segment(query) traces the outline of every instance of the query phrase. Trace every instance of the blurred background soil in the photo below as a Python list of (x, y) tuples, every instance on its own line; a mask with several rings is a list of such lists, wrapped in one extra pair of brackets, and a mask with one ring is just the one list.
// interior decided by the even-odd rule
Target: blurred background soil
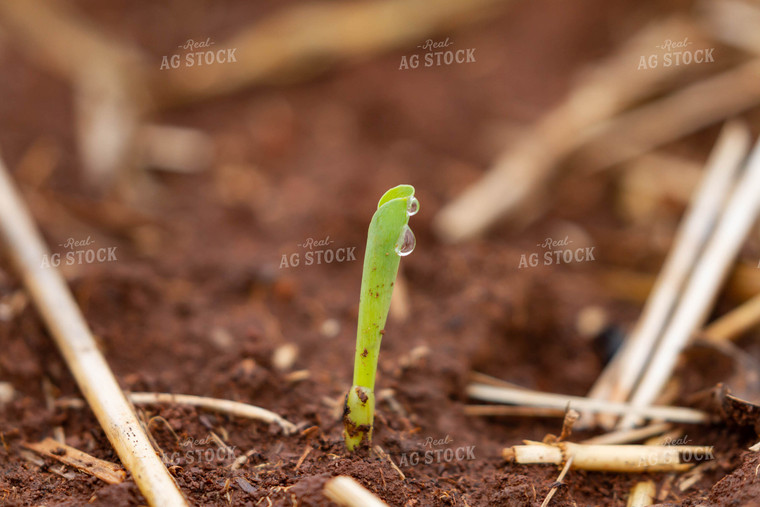
[[(439, 210), (479, 178), (517, 135), (563, 100), (578, 78), (578, 71), (605, 57), (649, 22), (692, 9), (691, 2), (513, 1), (484, 18), (425, 38), (453, 40), (453, 49), (475, 48), (476, 63), (400, 70), (401, 57), (419, 53), (416, 44), (342, 61), (291, 83), (254, 85), (215, 97), (159, 108), (149, 113), (152, 123), (196, 129), (214, 149), (204, 170), (186, 173), (132, 167), (114, 191), (102, 191), (89, 181), (78, 151), (76, 94), (71, 82), (32, 56), (27, 45), (0, 22), (0, 150), (54, 253), (69, 238), (92, 238), (96, 247), (116, 247), (118, 261), (62, 268), (123, 389), (194, 394), (243, 401), (275, 411), (310, 432), (288, 437), (268, 425), (185, 407), (139, 408), (164, 453), (185, 452), (180, 442), (222, 432), (237, 456), (249, 453), (247, 464), (233, 470), (228, 461), (180, 462), (173, 472), (184, 492), (196, 505), (327, 505), (320, 488), (330, 476), (348, 473), (392, 505), (539, 505), (557, 477), (557, 467), (508, 464), (501, 459), (501, 448), (561, 430), (561, 420), (465, 416), (467, 376), (474, 370), (541, 391), (586, 395), (616, 345), (614, 338), (632, 327), (669, 246), (695, 179), (676, 179), (680, 195), (656, 195), (653, 206), (637, 214), (646, 196), (627, 196), (632, 168), (621, 164), (589, 175), (571, 161), (559, 170), (568, 173), (535, 199), (543, 213), (528, 225), (502, 220), (481, 237), (454, 245), (441, 242), (431, 226)], [(0, 320), (0, 380), (13, 387), (10, 398), (0, 403), (0, 502), (4, 505), (144, 505), (133, 481), (111, 487), (81, 473), (68, 478), (23, 459), (20, 443), (44, 438), (61, 425), (69, 444), (102, 459), (118, 460), (88, 409), (50, 407), (42, 384), (49, 382), (56, 397), (77, 397), (79, 391), (5, 257), (0, 262), (0, 299), (8, 310)], [(394, 394), (378, 404), (375, 442), (395, 459), (421, 448), (428, 437), (453, 439), (452, 447), (475, 446), (475, 460), (404, 467), (405, 480), (387, 463), (365, 452), (349, 456), (342, 445), (340, 417), (342, 400), (351, 379), (362, 260), (368, 222), (383, 191), (402, 182), (415, 185), (422, 210), (410, 222), (418, 240), (415, 252), (402, 260), (400, 274), (408, 300), (402, 312), (390, 317), (380, 357), (378, 388)], [(79, 0), (70, 4), (108, 36), (140, 48), (152, 71), (189, 39), (212, 40), (219, 49), (231, 35), (295, 2), (101, 2)], [(684, 428), (691, 444), (716, 446), (717, 464), (686, 492), (673, 489), (663, 501), (678, 505), (751, 505), (759, 495), (756, 455), (743, 451), (756, 440), (754, 433), (720, 426)], [(637, 476), (572, 471), (551, 505), (622, 505)], [(543, 251), (535, 246), (548, 238), (572, 238), (574, 247), (594, 247), (594, 261), (517, 269), (522, 255)], [(335, 248), (355, 248), (356, 262), (282, 267), (282, 256), (305, 252), (298, 244), (330, 237)], [(718, 124), (661, 147), (661, 151), (701, 168), (720, 129)], [(721, 380), (701, 372), (698, 361), (682, 364), (681, 400)], [(588, 307), (600, 307), (609, 324), (602, 339), (577, 324)], [(742, 252), (742, 264), (751, 272), (760, 258), (757, 233)], [(747, 298), (746, 289), (723, 293), (717, 314)], [(738, 346), (757, 358), (757, 334), (742, 338)], [(743, 113), (755, 133), (760, 130), (760, 107)], [(718, 50), (716, 68), (738, 57), (728, 49)], [(652, 476), (660, 487), (674, 478), (661, 474)], [(295, 350), (292, 362), (274, 357)], [(296, 466), (308, 446), (314, 449)]]

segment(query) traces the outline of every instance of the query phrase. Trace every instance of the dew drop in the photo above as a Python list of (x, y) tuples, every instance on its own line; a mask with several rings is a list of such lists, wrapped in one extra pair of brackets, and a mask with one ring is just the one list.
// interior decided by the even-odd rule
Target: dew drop
[(416, 245), (416, 240), (414, 235), (411, 229), (408, 225), (405, 225), (402, 230), (398, 240), (395, 247), (395, 252), (400, 256), (406, 256), (410, 254), (414, 249)]
[(408, 216), (412, 216), (418, 213), (419, 209), (419, 202), (417, 198), (413, 197), (412, 197), (408, 204), (407, 211)]

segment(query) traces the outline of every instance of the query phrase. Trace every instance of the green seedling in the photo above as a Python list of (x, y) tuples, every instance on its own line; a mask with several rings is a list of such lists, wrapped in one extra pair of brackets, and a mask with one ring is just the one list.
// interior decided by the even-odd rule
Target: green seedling
[(414, 188), (409, 185), (400, 185), (389, 190), (382, 196), (369, 227), (363, 269), (359, 310), (353, 384), (347, 396), (343, 414), (345, 440), (348, 450), (352, 451), (363, 442), (371, 443), (373, 427), (375, 400), (374, 389), (379, 351), (390, 306), (391, 297), (401, 257), (410, 254), (415, 245), (415, 238), (408, 225), (409, 217), (417, 213), (420, 204), (414, 196)]

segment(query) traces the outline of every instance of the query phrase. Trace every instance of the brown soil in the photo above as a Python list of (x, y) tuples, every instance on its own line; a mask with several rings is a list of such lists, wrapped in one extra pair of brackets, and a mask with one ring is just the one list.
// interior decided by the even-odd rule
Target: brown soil
[[(539, 506), (560, 472), (556, 467), (507, 464), (500, 456), (502, 447), (560, 432), (557, 419), (476, 418), (463, 415), (468, 373), (477, 370), (536, 390), (585, 395), (603, 367), (609, 347), (595, 345), (575, 331), (577, 312), (591, 304), (605, 307), (618, 330), (630, 327), (642, 305), (621, 298), (601, 282), (601, 273), (614, 266), (656, 274), (681, 207), (672, 205), (658, 242), (653, 224), (628, 224), (615, 211), (616, 175), (571, 176), (551, 193), (550, 213), (525, 231), (499, 225), (483, 239), (458, 246), (440, 244), (430, 230), (436, 210), (479, 176), (501, 147), (502, 121), (529, 122), (563, 97), (579, 67), (607, 53), (647, 21), (685, 3), (582, 0), (520, 2), (487, 23), (451, 35), (458, 48), (476, 47), (477, 64), (399, 71), (400, 52), (339, 69), (306, 84), (282, 88), (261, 88), (161, 115), (160, 122), (199, 127), (211, 135), (218, 149), (214, 170), (197, 175), (152, 175), (141, 210), (95, 200), (80, 182), (72, 129), (73, 113), (68, 86), (36, 67), (9, 40), (0, 41), (0, 144), (6, 164), (22, 179), (23, 162), (42, 141), (60, 154), (53, 173), (42, 189), (24, 188), (49, 244), (91, 236), (98, 246), (117, 246), (118, 262), (67, 267), (65, 274), (123, 389), (194, 394), (244, 401), (273, 410), (299, 425), (300, 434), (286, 437), (273, 426), (186, 407), (142, 407), (141, 412), (150, 427), (184, 492), (195, 505), (329, 505), (320, 490), (328, 477), (350, 474), (391, 505), (482, 505)], [(82, 473), (68, 479), (22, 458), (21, 443), (50, 437), (55, 426), (63, 427), (69, 444), (104, 460), (118, 460), (88, 409), (47, 409), (42, 384), (46, 377), (63, 397), (78, 397), (77, 386), (30, 305), (13, 319), (0, 322), (0, 381), (12, 383), (16, 397), (0, 411), (0, 504), (136, 506), (146, 503), (132, 481), (111, 487)], [(366, 450), (348, 455), (341, 440), (341, 402), (351, 381), (363, 244), (375, 203), (385, 189), (403, 182), (416, 186), (422, 211), (410, 221), (418, 239), (415, 252), (402, 260), (401, 272), (409, 292), (411, 317), (404, 321), (389, 319), (380, 356), (378, 389), (394, 389), (396, 404), (378, 400), (374, 441), (399, 464), (406, 478)], [(108, 31), (141, 44), (160, 63), (160, 56), (197, 33), (217, 40), (269, 8), (233, 5), (179, 11), (143, 3), (78, 1)], [(759, 457), (745, 450), (758, 438), (752, 429), (721, 425), (683, 428), (689, 443), (716, 445), (716, 463), (687, 491), (670, 490), (667, 505), (760, 505)], [(623, 505), (638, 476), (570, 471), (551, 505)], [(595, 262), (518, 269), (519, 259), (547, 237), (563, 237), (573, 233), (597, 248)], [(302, 252), (299, 242), (328, 237), (339, 247), (356, 248), (356, 262), (279, 268), (282, 255)], [(716, 383), (696, 360), (681, 367), (682, 401)], [(236, 456), (249, 453), (247, 464), (232, 471), (230, 457), (206, 459), (217, 446), (206, 440), (211, 430), (226, 437)], [(424, 452), (470, 446), (474, 459), (424, 463)], [(701, 161), (717, 131), (710, 129), (678, 149)], [(298, 358), (286, 372), (276, 369), (271, 358), (279, 345), (297, 344)], [(0, 261), (0, 301), (21, 287), (6, 261)], [(668, 474), (654, 474), (660, 489), (674, 482)], [(306, 380), (288, 380), (294, 370), (309, 370)], [(754, 353), (750, 339), (739, 344)]]

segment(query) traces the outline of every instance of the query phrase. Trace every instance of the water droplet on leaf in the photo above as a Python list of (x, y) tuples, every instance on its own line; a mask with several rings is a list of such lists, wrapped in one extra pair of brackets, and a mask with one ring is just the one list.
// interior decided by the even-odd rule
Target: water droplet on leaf
[(408, 216), (412, 216), (418, 213), (419, 209), (419, 202), (417, 198), (413, 197), (412, 197), (408, 204), (407, 211)]
[(400, 256), (406, 256), (410, 254), (414, 249), (416, 245), (416, 240), (414, 235), (411, 229), (408, 225), (405, 225), (402, 230), (398, 240), (395, 247), (395, 252)]

